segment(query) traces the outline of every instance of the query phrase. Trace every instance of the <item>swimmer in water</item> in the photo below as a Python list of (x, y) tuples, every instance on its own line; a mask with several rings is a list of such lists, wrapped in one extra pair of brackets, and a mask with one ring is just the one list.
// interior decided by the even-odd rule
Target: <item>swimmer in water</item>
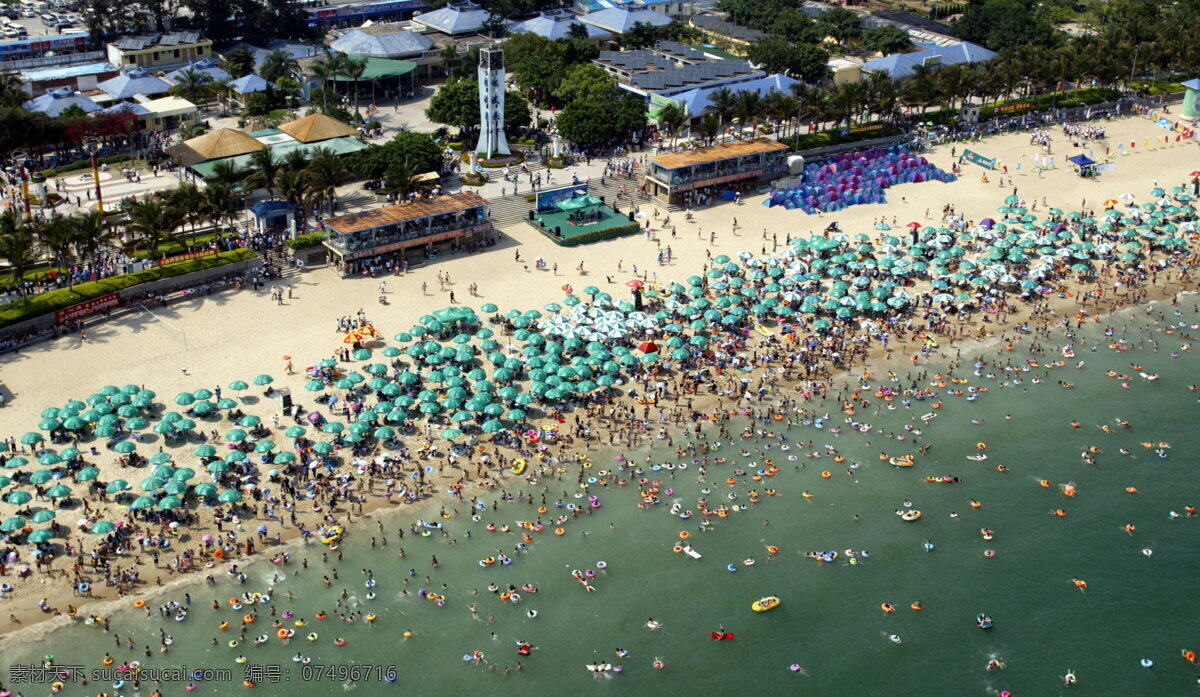
[(653, 630), (657, 630), (661, 628), (661, 623), (657, 621), (652, 618), (649, 618), (645, 625), (648, 629)]

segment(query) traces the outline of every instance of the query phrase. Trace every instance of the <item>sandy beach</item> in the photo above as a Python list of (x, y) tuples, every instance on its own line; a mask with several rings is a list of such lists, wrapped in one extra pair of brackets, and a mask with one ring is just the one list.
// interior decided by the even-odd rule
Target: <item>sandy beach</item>
[[(1051, 128), (1057, 169), (1034, 173), (1031, 156), (1041, 152), (1025, 134), (1008, 134), (966, 146), (1006, 165), (1010, 173), (988, 172), (988, 183), (982, 181), (983, 170), (966, 163), (958, 182), (901, 185), (888, 190), (888, 204), (855, 206), (834, 214), (816, 215), (763, 207), (761, 195), (695, 212), (693, 223), (672, 215), (673, 232), (663, 227), (665, 214), (650, 215), (650, 233), (573, 249), (559, 248), (525, 224), (502, 231), (500, 244), (480, 254), (439, 258), (401, 277), (340, 279), (330, 268), (313, 269), (288, 279), (288, 297), (281, 306), (269, 300), (271, 290), (228, 292), (88, 326), (87, 343), (72, 335), (0, 357), (0, 381), (13, 398), (0, 412), (0, 436), (19, 436), (35, 427), (43, 408), (92, 393), (103, 385), (143, 384), (169, 405), (175, 392), (217, 388), (264, 373), (275, 377), (274, 388), (286, 387), (305, 408), (314, 409), (303, 371), (343, 347), (336, 320), (362, 310), (384, 337), (406, 330), (432, 309), (450, 305), (451, 291), (459, 305), (497, 304), (501, 310), (534, 308), (561, 299), (566, 283), (578, 289), (591, 283), (616, 297), (626, 297), (634, 271), (648, 282), (666, 282), (698, 273), (710, 256), (747, 250), (762, 255), (784, 247), (789, 238), (816, 235), (836, 219), (843, 232), (879, 235), (872, 225), (882, 217), (900, 229), (910, 221), (937, 226), (948, 204), (971, 220), (989, 216), (1006, 196), (1014, 193), (1036, 205), (1036, 210), (1099, 208), (1101, 200), (1185, 183), (1199, 152), (1195, 143), (1154, 146), (1167, 132), (1145, 118), (1131, 117), (1105, 123), (1107, 140), (1089, 145), (1096, 159), (1119, 142), (1138, 144), (1131, 155), (1113, 156), (1117, 169), (1094, 179), (1079, 179), (1064, 163), (1076, 151), (1058, 128)], [(18, 580), (10, 569), (5, 577), (15, 588), (0, 603), (25, 629), (54, 617), (34, 606), (42, 598), (60, 611), (116, 597), (101, 583), (93, 583), (95, 597), (86, 599), (72, 594), (68, 559), (59, 558), (52, 576), (40, 572)], [(259, 415), (267, 426), (279, 403), (253, 386), (243, 393), (246, 413)], [(1029, 318), (1025, 311), (987, 325), (973, 317), (964, 324), (963, 335), (996, 334)], [(121, 475), (135, 482), (145, 474), (121, 471), (111, 451), (89, 459), (105, 482)], [(406, 509), (376, 497), (369, 504), (338, 510), (338, 519), (356, 518), (377, 507), (415, 511), (438, 505), (439, 498)], [(140, 570), (143, 590), (175, 582), (180, 575), (144, 562)], [(913, 354), (916, 341), (871, 349), (875, 359), (888, 360)], [(927, 154), (932, 162), (948, 171), (954, 163), (950, 144)], [(271, 520), (268, 534), (279, 533), (284, 542), (297, 538), (297, 526)], [(1170, 295), (1183, 289), (1164, 275), (1152, 297)], [(82, 508), (59, 511), (57, 523), (73, 529)], [(138, 448), (147, 457), (164, 445), (161, 436), (153, 435)], [(173, 448), (179, 462), (192, 462), (195, 443)], [(1073, 299), (1063, 299), (1055, 307), (1064, 316), (1078, 311)], [(305, 511), (299, 517), (309, 527), (319, 527), (322, 515)], [(202, 524), (190, 533), (194, 537), (207, 529), (209, 512), (201, 509)], [(670, 246), (672, 262), (656, 264), (656, 254)], [(381, 280), (387, 280), (387, 306), (377, 302)], [(1109, 297), (1095, 312), (1112, 310), (1122, 299)], [(0, 502), (0, 519), (19, 507)], [(546, 259), (546, 271), (533, 270), (534, 257)], [(120, 508), (109, 503), (112, 520), (124, 516)], [(440, 490), (455, 478), (447, 474), (436, 481)], [(285, 418), (273, 440), (284, 442)], [(258, 557), (278, 551), (270, 545), (258, 549)], [(245, 521), (247, 533), (264, 520)], [(296, 374), (284, 374), (289, 355)], [(449, 274), (450, 285), (439, 284), (439, 274)], [(11, 624), (0, 642), (14, 638)], [(478, 286), (478, 296), (468, 294), (470, 284)], [(953, 350), (949, 342), (942, 342), (942, 353)], [(204, 427), (228, 430), (228, 423)], [(651, 203), (641, 209), (656, 212)]]

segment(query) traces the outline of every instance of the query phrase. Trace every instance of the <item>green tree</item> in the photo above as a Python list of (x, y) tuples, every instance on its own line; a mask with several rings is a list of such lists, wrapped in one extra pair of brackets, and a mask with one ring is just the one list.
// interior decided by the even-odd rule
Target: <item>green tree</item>
[(288, 76), (299, 72), (299, 63), (287, 51), (279, 49), (271, 52), (264, 57), (257, 70), (260, 77), (269, 82), (276, 82), (280, 77)]
[(154, 259), (158, 259), (161, 255), (158, 249), (159, 245), (171, 238), (180, 221), (180, 214), (162, 199), (155, 196), (148, 196), (137, 200), (128, 202), (122, 207), (128, 218), (127, 231), (140, 241), (141, 247)]
[(249, 173), (244, 180), (248, 189), (266, 188), (269, 195), (273, 195), (273, 188), (277, 173), (282, 169), (282, 163), (277, 159), (269, 148), (263, 148), (250, 153), (248, 164)]
[[(74, 247), (76, 240), (74, 223), (69, 216), (55, 216), (41, 223), (36, 229), (38, 239), (43, 249), (50, 251), (54, 257), (56, 266), (60, 268), (68, 268), (74, 258)], [(73, 280), (69, 275), (68, 280)]]
[(568, 37), (572, 39), (583, 40), (587, 40), (589, 37), (589, 33), (586, 26), (582, 23), (578, 22), (572, 22), (568, 27)]
[(722, 125), (718, 117), (712, 113), (706, 113), (701, 117), (694, 130), (706, 144), (711, 145), (719, 132), (721, 131)]
[(869, 50), (878, 52), (884, 55), (888, 55), (903, 52), (912, 47), (911, 38), (908, 33), (898, 27), (891, 25), (886, 25), (864, 31), (862, 37), (862, 46)]
[(9, 107), (19, 107), (28, 99), (28, 95), (22, 90), (22, 80), (19, 74), (7, 73), (0, 76), (0, 106)]
[(733, 118), (736, 107), (736, 93), (728, 87), (721, 87), (709, 93), (709, 102), (706, 109), (717, 117), (722, 130), (732, 117)]
[(434, 122), (456, 127), (462, 130), (477, 128), (480, 121), (480, 114), (478, 100), (478, 83), (474, 80), (457, 80), (447, 82), (434, 94), (426, 111), (427, 118)]
[(553, 96), (562, 103), (569, 103), (577, 99), (606, 97), (614, 94), (613, 90), (617, 88), (617, 83), (614, 77), (598, 65), (590, 63), (570, 66)]
[(14, 206), (0, 212), (0, 256), (7, 261), (14, 284), (20, 284), (25, 274), (37, 261), (36, 239), (28, 223)]
[(840, 7), (835, 7), (822, 13), (818, 16), (817, 21), (823, 31), (828, 35), (833, 37), (840, 43), (856, 40), (861, 37), (863, 30), (861, 17), (856, 13), (848, 9)]
[(410, 194), (418, 190), (419, 185), (415, 178), (420, 172), (413, 168), (407, 160), (394, 160), (389, 165), (383, 176), (383, 191), (390, 194), (395, 194), (401, 203), (407, 202)]
[(350, 80), (350, 88), (353, 93), (354, 114), (358, 118), (358, 105), (359, 87), (358, 83), (362, 78), (365, 73), (366, 67), (366, 60), (347, 58), (341, 65), (340, 74)]
[(225, 181), (210, 181), (204, 191), (205, 197), (205, 204), (203, 208), (207, 220), (219, 227), (222, 223), (226, 223), (228, 228), (233, 228), (233, 217), (241, 210), (242, 204), (241, 198), (234, 189), (232, 184)]
[(175, 77), (175, 83), (169, 90), (171, 94), (181, 97), (193, 103), (198, 103), (205, 98), (209, 92), (213, 77), (208, 73), (188, 68)]
[(675, 103), (673, 102), (660, 109), (656, 118), (657, 121), (671, 136), (673, 146), (679, 130), (688, 119), (686, 112)]
[(431, 171), (441, 171), (443, 160), (442, 151), (430, 135), (408, 131), (398, 132), (388, 143), (381, 145), (371, 145), (366, 149), (350, 155), (347, 159), (347, 167), (360, 178), (373, 180), (382, 178), (389, 164), (395, 161), (406, 161), (420, 173)]
[(196, 225), (203, 219), (205, 214), (204, 207), (206, 202), (204, 193), (196, 184), (188, 182), (181, 182), (176, 188), (167, 192), (166, 197), (168, 205), (174, 209), (175, 213), (181, 221), (189, 226), (191, 236), (194, 241), (196, 233)]
[(73, 225), (75, 230), (75, 248), (80, 259), (91, 260), (98, 256), (100, 249), (115, 242), (118, 237), (116, 230), (109, 223), (109, 218), (103, 213), (97, 210), (92, 210), (72, 216)]
[(345, 182), (348, 174), (346, 169), (335, 155), (327, 149), (319, 148), (315, 152), (305, 171), (307, 183), (316, 200), (329, 203), (331, 216), (333, 212), (333, 205), (336, 195), (336, 187)]
[(224, 69), (232, 78), (236, 79), (254, 72), (255, 58), (251, 50), (247, 47), (243, 45), (235, 48), (226, 53), (222, 57), (222, 62)]
[(558, 131), (568, 140), (581, 145), (597, 145), (625, 143), (633, 133), (645, 127), (646, 123), (645, 103), (641, 98), (628, 93), (623, 93), (614, 99), (581, 99), (566, 105), (557, 119)]
[(1063, 37), (1038, 11), (1038, 4), (1032, 0), (979, 0), (969, 4), (962, 17), (954, 26), (957, 35), (964, 40), (982, 44), (995, 51), (1000, 51), (1024, 45), (1051, 47), (1058, 45)]
[(636, 22), (631, 28), (621, 35), (620, 40), (623, 47), (630, 50), (646, 48), (655, 45), (662, 37), (662, 31), (653, 25), (645, 22)]
[(737, 93), (735, 105), (735, 113), (739, 122), (740, 130), (750, 128), (752, 138), (755, 133), (756, 125), (760, 122), (761, 118), (760, 110), (763, 106), (762, 99), (756, 91), (746, 90)]

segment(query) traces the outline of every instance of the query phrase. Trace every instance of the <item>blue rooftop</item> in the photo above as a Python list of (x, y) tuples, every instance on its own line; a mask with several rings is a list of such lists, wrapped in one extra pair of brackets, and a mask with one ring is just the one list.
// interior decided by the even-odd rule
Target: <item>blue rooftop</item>
[(93, 62), (81, 64), (62, 66), (58, 66), (20, 71), (21, 79), (26, 82), (43, 82), (111, 72), (116, 72), (117, 68), (106, 62)]
[(538, 16), (513, 25), (509, 31), (517, 33), (532, 33), (551, 40), (565, 39), (569, 38), (571, 25), (578, 24), (586, 29), (588, 38), (594, 38), (610, 34), (605, 30), (582, 21), (580, 16), (565, 10), (544, 11)]
[(272, 84), (253, 72), (229, 83), (231, 89), (235, 92), (241, 94), (247, 94), (264, 91)]
[(447, 34), (476, 33), (491, 14), (486, 10), (482, 9), (480, 5), (469, 1), (452, 2), (441, 8), (430, 12), (414, 15), (413, 20)]
[(167, 74), (164, 78), (171, 82), (178, 82), (182, 74), (190, 70), (207, 75), (214, 81), (228, 80), (231, 76), (221, 67), (221, 63), (211, 58), (206, 58), (199, 61), (191, 62), (182, 68)]
[(965, 42), (943, 47), (926, 44), (917, 52), (893, 54), (866, 62), (861, 69), (865, 72), (883, 72), (896, 80), (913, 74), (916, 66), (927, 64), (931, 66), (981, 62), (995, 58), (998, 54), (978, 45)]
[(689, 116), (696, 116), (702, 114), (709, 105), (711, 94), (717, 90), (727, 88), (736, 93), (751, 91), (763, 96), (773, 90), (788, 94), (792, 85), (799, 84), (799, 80), (780, 74), (775, 74), (754, 80), (728, 85), (721, 85), (705, 88), (699, 88), (670, 97), (684, 108)]
[(115, 77), (98, 84), (97, 87), (117, 99), (127, 99), (137, 95), (153, 95), (165, 93), (170, 89), (170, 85), (164, 81), (152, 75), (144, 69), (136, 67), (123, 72)]
[(23, 107), (30, 111), (44, 113), (52, 117), (60, 116), (62, 112), (71, 106), (79, 106), (84, 112), (89, 113), (100, 110), (100, 106), (84, 95), (69, 87), (63, 87), (47, 91), (45, 94), (24, 103)]
[(644, 23), (656, 27), (662, 27), (671, 23), (671, 19), (666, 15), (652, 10), (644, 2), (616, 2), (613, 7), (604, 9), (581, 16), (580, 20), (586, 23), (614, 33), (624, 33), (638, 23)]

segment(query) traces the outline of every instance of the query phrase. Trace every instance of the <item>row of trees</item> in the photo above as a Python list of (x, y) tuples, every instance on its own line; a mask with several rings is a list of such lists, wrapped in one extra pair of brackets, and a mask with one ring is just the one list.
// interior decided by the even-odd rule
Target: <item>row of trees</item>
[(85, 4), (86, 21), (91, 40), (98, 47), (122, 35), (143, 34), (191, 28), (202, 31), (205, 36), (219, 43), (230, 42), (242, 36), (261, 44), (277, 39), (320, 40), (320, 30), (307, 26), (307, 14), (296, 0), (87, 0)]

